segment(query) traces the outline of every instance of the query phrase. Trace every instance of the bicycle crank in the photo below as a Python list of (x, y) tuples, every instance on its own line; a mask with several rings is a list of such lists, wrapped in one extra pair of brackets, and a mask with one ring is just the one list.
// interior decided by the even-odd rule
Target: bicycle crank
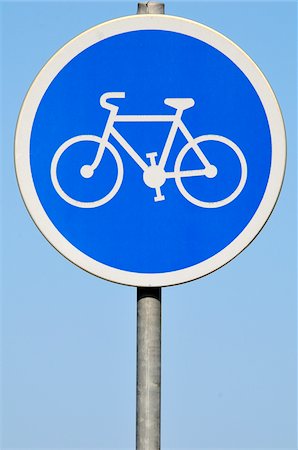
[(157, 195), (154, 197), (154, 201), (161, 201), (165, 200), (165, 196), (161, 194), (161, 186), (165, 183), (166, 179), (166, 174), (164, 170), (157, 165), (155, 159), (158, 155), (156, 152), (146, 153), (146, 157), (149, 158), (151, 165), (147, 167), (144, 171), (143, 176), (143, 180), (146, 185), (151, 188), (155, 189)]

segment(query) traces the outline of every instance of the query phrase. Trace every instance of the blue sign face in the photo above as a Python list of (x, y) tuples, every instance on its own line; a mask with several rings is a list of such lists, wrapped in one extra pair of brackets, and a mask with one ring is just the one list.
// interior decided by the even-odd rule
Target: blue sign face
[[(137, 16), (102, 25), (101, 41), (93, 28), (68, 45), (41, 72), (27, 101), (29, 112), (22, 111), (16, 145), (17, 173), (25, 201), (37, 225), (54, 246), (67, 257), (88, 271), (113, 281), (135, 285), (171, 285), (197, 278), (216, 269), (234, 257), (255, 237), (269, 216), (280, 190), (284, 170), (285, 148), (282, 118), (272, 91), (257, 68), (240, 49), (222, 36), (201, 25), (178, 18), (161, 17), (157, 19)], [(21, 123), (25, 114), (31, 117), (30, 131)], [(25, 155), (27, 169), (17, 163)]]

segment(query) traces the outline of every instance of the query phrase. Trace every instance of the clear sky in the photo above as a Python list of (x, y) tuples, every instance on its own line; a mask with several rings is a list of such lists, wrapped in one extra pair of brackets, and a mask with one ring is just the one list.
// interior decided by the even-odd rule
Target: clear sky
[[(136, 324), (136, 288), (117, 285), (91, 276), (70, 263), (49, 245), (32, 222), (22, 202), (16, 183), (13, 164), (13, 137), (19, 109), (30, 84), (42, 66), (63, 44), (84, 30), (106, 20), (136, 12), (136, 1), (104, 2), (56, 1), (23, 2), (1, 1), (1, 79), (2, 231), (2, 343), (1, 350), (2, 396), (2, 449), (133, 449), (135, 444)], [(285, 121), (288, 144), (288, 160), (285, 181), (279, 201), (268, 223), (253, 243), (239, 256), (223, 268), (205, 278), (180, 286), (163, 289), (162, 312), (162, 449), (296, 449), (296, 272), (296, 176), (297, 82), (297, 2), (224, 2), (170, 2), (166, 4), (166, 13), (193, 19), (214, 28), (232, 39), (248, 53), (263, 71), (277, 95)]]

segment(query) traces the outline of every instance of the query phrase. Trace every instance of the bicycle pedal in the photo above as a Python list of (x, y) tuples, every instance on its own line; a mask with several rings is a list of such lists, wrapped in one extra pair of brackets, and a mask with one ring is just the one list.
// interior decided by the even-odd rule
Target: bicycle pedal
[(152, 156), (154, 158), (158, 156), (158, 153), (156, 152), (149, 152), (151, 153), (146, 153), (146, 156), (149, 160)]
[(155, 196), (154, 199), (155, 202), (157, 202), (165, 200), (165, 196), (163, 195), (158, 195), (160, 196)]

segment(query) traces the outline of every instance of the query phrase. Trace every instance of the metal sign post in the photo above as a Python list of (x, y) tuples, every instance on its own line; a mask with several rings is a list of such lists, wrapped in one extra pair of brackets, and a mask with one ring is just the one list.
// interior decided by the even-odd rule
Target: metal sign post
[(137, 288), (137, 397), (136, 434), (136, 446), (137, 450), (156, 450), (160, 449), (160, 397), (161, 375), (161, 288), (143, 288)]
[[(161, 288), (151, 288), (137, 287), (137, 381), (136, 404), (136, 450), (160, 450), (160, 408), (161, 386)], [(138, 14), (164, 14), (164, 3), (138, 3)]]

